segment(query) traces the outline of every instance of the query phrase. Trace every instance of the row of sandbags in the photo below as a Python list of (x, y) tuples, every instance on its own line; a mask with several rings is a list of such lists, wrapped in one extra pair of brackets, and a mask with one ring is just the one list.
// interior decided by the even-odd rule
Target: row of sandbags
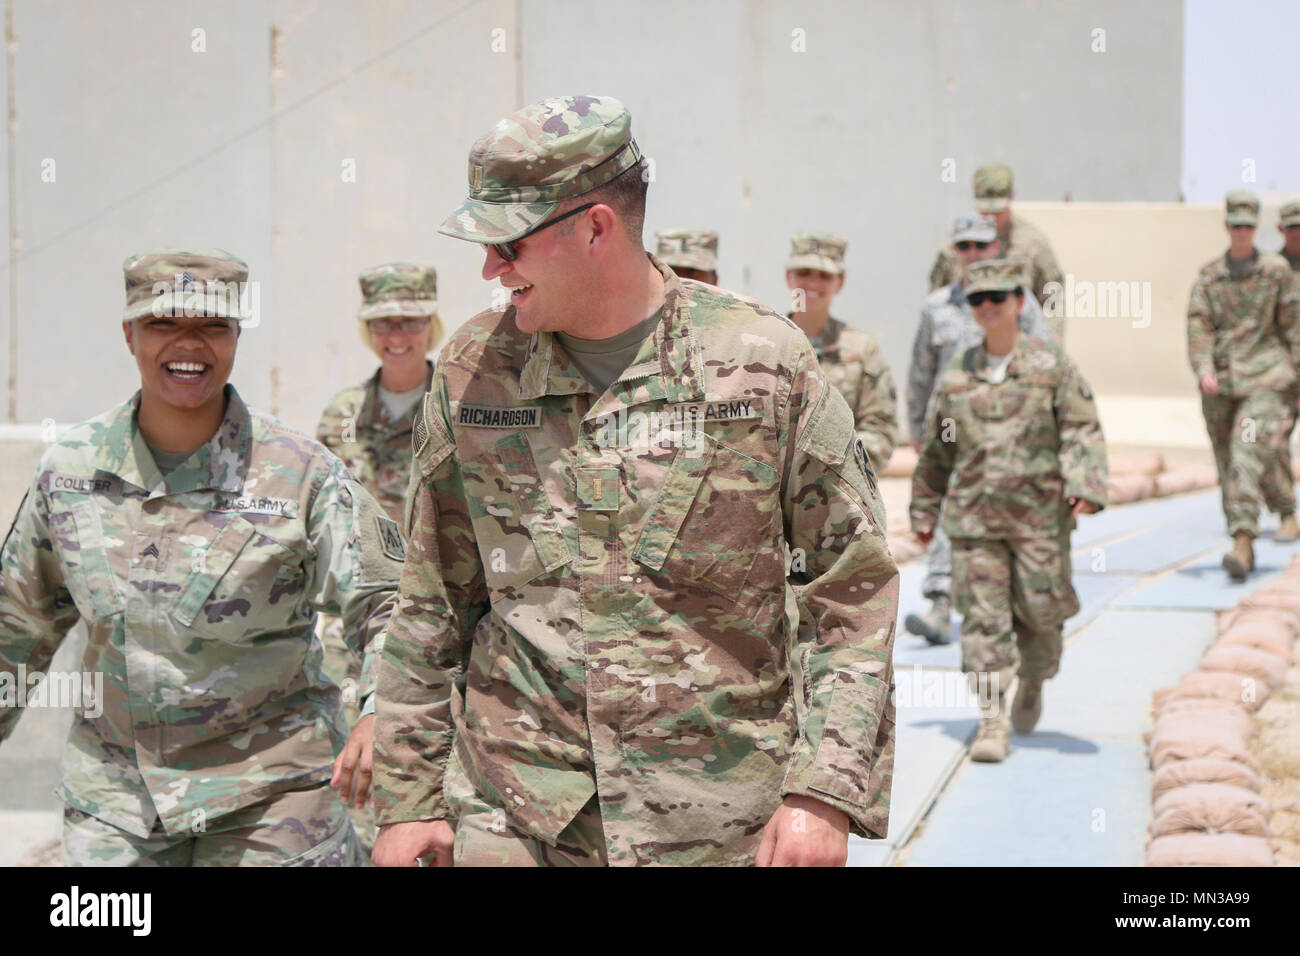
[[(1115, 459), (1109, 463), (1108, 504), (1113, 505), (1199, 490), (1217, 485), (1217, 473), (1212, 465), (1191, 465), (1167, 469), (1163, 456), (1158, 451)], [(926, 550), (906, 531), (897, 531), (887, 536), (896, 563), (903, 563), (919, 557)], [(885, 477), (910, 477), (917, 463), (917, 455), (908, 445), (896, 449), (883, 473)]]
[(1261, 795), (1261, 767), (1249, 744), (1258, 732), (1252, 713), (1285, 682), (1294, 640), (1300, 632), (1300, 563), (1293, 561), (1280, 580), (1246, 597), (1220, 620), (1218, 640), (1206, 652), (1199, 666), (1174, 687), (1157, 690), (1154, 696), (1155, 725), (1148, 738), (1150, 763), (1154, 771), (1153, 812), (1146, 862), (1150, 866), (1272, 866), (1275, 852), (1269, 838), (1271, 809)]

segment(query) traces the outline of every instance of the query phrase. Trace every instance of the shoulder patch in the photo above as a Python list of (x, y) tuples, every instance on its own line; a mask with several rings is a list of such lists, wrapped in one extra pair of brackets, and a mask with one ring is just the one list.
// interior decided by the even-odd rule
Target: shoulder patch
[(395, 560), (405, 561), (405, 545), (399, 527), (396, 522), (385, 516), (376, 514), (375, 516), (380, 544), (385, 554)]

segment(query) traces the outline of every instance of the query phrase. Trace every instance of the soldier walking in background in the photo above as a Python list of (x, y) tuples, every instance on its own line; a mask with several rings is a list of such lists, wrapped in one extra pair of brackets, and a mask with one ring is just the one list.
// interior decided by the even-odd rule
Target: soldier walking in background
[(1279, 220), (1278, 229), (1284, 240), (1284, 244), (1279, 253), (1288, 263), (1293, 271), (1300, 271), (1300, 200), (1292, 200), (1281, 206), (1279, 210)]
[[(985, 333), (975, 321), (966, 297), (966, 271), (972, 263), (998, 258), (1000, 243), (993, 218), (980, 215), (964, 215), (953, 220), (952, 251), (963, 272), (951, 285), (932, 292), (927, 298), (914, 340), (908, 378), (907, 410), (911, 446), (920, 455), (929, 409), (942, 372), (957, 354), (982, 343)], [(933, 603), (925, 615), (907, 614), (905, 628), (935, 645), (951, 642), (951, 553), (949, 541), (940, 521), (926, 552), (927, 572), (922, 585), (922, 595)], [(1019, 321), (1020, 330), (1029, 336), (1051, 340), (1040, 307), (1032, 292), (1025, 291)]]
[[(70, 430), (45, 453), (0, 554), (0, 677), (27, 692), (23, 674), (44, 671), (68, 630), (81, 618), (90, 633), (81, 669), (103, 680), (96, 713), (79, 712), (68, 740), (58, 792), (64, 803), (64, 858), (71, 865), (357, 865), (361, 855), (347, 812), (329, 786), (331, 772), (350, 768), (368, 745), (368, 732), (346, 733), (336, 686), (324, 677), (315, 629), (317, 610), (342, 616), (344, 637), (357, 654), (365, 652), (388, 618), (404, 552), (397, 526), (324, 446), (247, 407), (229, 383), (240, 332), (237, 288), (247, 279), (247, 265), (222, 250), (147, 252), (127, 260), (123, 334), (140, 371), (141, 388), (132, 399)], [(0, 706), (0, 740), (11, 732), (23, 709)]]
[(1192, 288), (1188, 309), (1188, 355), (1200, 388), (1203, 413), (1214, 452), (1228, 532), (1234, 538), (1233, 548), (1223, 557), (1223, 566), (1234, 580), (1243, 580), (1254, 568), (1253, 540), (1257, 535), (1261, 502), (1278, 512), (1282, 521), (1275, 540), (1290, 542), (1300, 536), (1295, 515), (1296, 503), (1287, 444), (1295, 416), (1297, 357), (1300, 353), (1300, 300), (1291, 270), (1284, 258), (1254, 248), (1260, 200), (1248, 191), (1232, 191), (1226, 197), (1226, 227), (1231, 241), (1227, 252), (1203, 266)]
[(658, 258), (680, 278), (697, 280), (711, 285), (718, 285), (718, 234), (710, 231), (674, 228), (663, 230), (656, 234)]
[[(411, 466), (413, 425), (432, 376), (433, 365), (427, 358), (442, 338), (442, 325), (437, 313), (436, 272), (432, 267), (403, 263), (389, 263), (364, 270), (359, 277), (363, 303), (358, 314), (358, 330), (363, 343), (380, 358), (381, 365), (367, 381), (337, 393), (324, 408), (317, 430), (317, 439), (344, 462), (355, 477), (372, 493), (393, 522), (403, 522)], [(326, 674), (343, 688), (343, 705), (350, 726), (362, 718), (356, 692), (370, 677), (361, 673), (362, 660), (344, 641), (342, 619), (322, 615), (320, 628)], [(373, 814), (362, 804), (362, 787), (343, 786), (342, 797), (354, 804), (353, 821), (367, 853), (373, 843)]]
[(483, 245), (483, 277), (511, 289), (510, 307), (472, 317), (443, 348), (416, 433), (409, 550), (398, 601), (378, 662), (375, 750), (376, 864), (405, 866), (430, 857), (439, 864), (843, 864), (849, 831), (878, 838), (886, 835), (894, 737), (891, 653), (898, 585), (875, 483), (845, 400), (824, 380), (807, 340), (789, 320), (749, 299), (680, 279), (642, 247), (647, 170), (622, 104), (604, 96), (545, 99), (502, 120), (471, 149), (469, 198), (442, 224), (443, 233)]
[[(1028, 291), (1035, 295), (1040, 303), (1049, 299), (1045, 287), (1052, 282), (1064, 284), (1064, 279), (1049, 241), (1040, 229), (1012, 212), (1011, 205), (1014, 194), (1012, 170), (1004, 165), (992, 164), (979, 167), (974, 174), (974, 198), (977, 211), (993, 217), (997, 226), (1002, 258), (1023, 261), (1023, 269), (1028, 281)], [(949, 286), (961, 277), (961, 264), (946, 244), (938, 253), (930, 275), (930, 287), (932, 291)], [(1063, 348), (1065, 344), (1065, 316), (1047, 315), (1046, 320), (1054, 341)]]
[(857, 431), (877, 472), (883, 472), (898, 441), (897, 397), (894, 382), (876, 337), (830, 316), (833, 297), (842, 290), (845, 280), (844, 258), (848, 241), (830, 234), (799, 233), (793, 236), (791, 253), (785, 267), (786, 285), (794, 294), (796, 308), (789, 315), (809, 339), (826, 378), (843, 395), (853, 412)]
[(945, 369), (934, 400), (925, 445), (913, 477), (910, 519), (918, 539), (928, 544), (941, 517), (952, 542), (954, 597), (964, 617), (961, 636), (962, 667), (974, 684), (996, 692), (995, 703), (983, 715), (971, 755), (974, 761), (999, 762), (1009, 754), (1010, 742), (1005, 696), (1013, 675), (1020, 677), (1009, 720), (1020, 734), (1033, 730), (1041, 712), (1043, 682), (1057, 673), (1063, 644), (1063, 623), (1080, 609), (1073, 586), (1069, 543), (1076, 516), (1101, 510), (1106, 504), (1107, 467), (1104, 440), (1089, 387), (1060, 346), (1019, 332), (1018, 317), (1023, 308), (1020, 263), (991, 259), (969, 265), (966, 292), (976, 321), (985, 332), (984, 344), (965, 350)]

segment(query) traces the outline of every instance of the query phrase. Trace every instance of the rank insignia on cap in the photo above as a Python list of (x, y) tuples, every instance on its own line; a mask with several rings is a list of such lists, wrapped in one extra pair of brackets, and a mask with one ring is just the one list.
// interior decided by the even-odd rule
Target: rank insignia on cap
[(190, 285), (195, 281), (193, 275), (187, 270), (180, 272), (177, 278), (177, 285)]
[(483, 184), (484, 168), (482, 165), (475, 165), (473, 168), (472, 188), (476, 190), (481, 189)]

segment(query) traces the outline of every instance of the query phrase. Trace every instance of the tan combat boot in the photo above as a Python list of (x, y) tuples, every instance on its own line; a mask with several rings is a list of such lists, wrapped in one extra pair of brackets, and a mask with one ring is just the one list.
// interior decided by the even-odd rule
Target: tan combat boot
[(1296, 515), (1293, 513), (1282, 516), (1280, 526), (1273, 539), (1275, 543), (1291, 543), (1300, 539), (1300, 526), (1297, 522)]
[(1222, 565), (1234, 581), (1244, 581), (1246, 577), (1254, 568), (1252, 537), (1248, 532), (1239, 532), (1234, 533), (1234, 544), (1233, 549), (1223, 556)]
[(1009, 723), (1000, 706), (998, 712), (991, 716), (982, 716), (977, 737), (971, 748), (971, 760), (978, 762), (1002, 762), (1009, 755), (1010, 747)]
[(911, 633), (923, 637), (930, 645), (941, 645), (950, 643), (952, 639), (951, 602), (949, 595), (936, 595), (932, 600), (932, 606), (925, 615), (909, 614), (904, 619), (905, 629)]
[(1028, 734), (1034, 729), (1041, 715), (1043, 679), (1020, 677), (1011, 710), (1011, 723), (1017, 733)]

